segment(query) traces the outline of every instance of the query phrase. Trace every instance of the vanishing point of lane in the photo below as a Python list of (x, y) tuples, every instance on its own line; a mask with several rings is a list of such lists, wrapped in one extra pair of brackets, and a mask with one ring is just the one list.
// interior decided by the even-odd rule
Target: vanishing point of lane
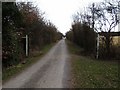
[(68, 80), (69, 82), (69, 77), (68, 70), (69, 72), (68, 65), (69, 67), (68, 63), (69, 61), (68, 57), (68, 53), (65, 41), (63, 38), (62, 40), (61, 40), (53, 47), (52, 48), (43, 58), (36, 63), (34, 64), (30, 67), (23, 71), (22, 73), (15, 77), (10, 79), (10, 80), (3, 85), (3, 88), (62, 88), (69, 87), (69, 86), (67, 82)]

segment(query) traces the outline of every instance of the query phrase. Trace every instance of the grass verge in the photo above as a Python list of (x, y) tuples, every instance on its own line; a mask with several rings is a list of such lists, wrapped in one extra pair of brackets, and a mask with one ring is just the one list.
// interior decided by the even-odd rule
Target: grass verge
[(31, 56), (27, 58), (26, 57), (24, 61), (27, 61), (23, 64), (21, 63), (15, 66), (13, 66), (7, 69), (2, 71), (2, 82), (4, 83), (5, 82), (16, 75), (17, 75), (24, 70), (24, 69), (29, 67), (33, 64), (39, 60), (40, 60), (40, 58), (48, 52), (51, 48), (51, 47), (55, 45), (55, 43), (51, 43), (53, 44), (46, 45), (41, 51), (42, 51), (42, 55), (41, 53), (37, 53), (37, 55)]
[(80, 48), (76, 45), (68, 41), (66, 41), (68, 46), (69, 51), (71, 54), (71, 60), (72, 64), (71, 62), (72, 68), (72, 84), (74, 88), (118, 88), (119, 82), (120, 82), (118, 74), (118, 62), (111, 61), (107, 61), (92, 59), (89, 57), (81, 56), (81, 55), (77, 53), (80, 52), (81, 48)]

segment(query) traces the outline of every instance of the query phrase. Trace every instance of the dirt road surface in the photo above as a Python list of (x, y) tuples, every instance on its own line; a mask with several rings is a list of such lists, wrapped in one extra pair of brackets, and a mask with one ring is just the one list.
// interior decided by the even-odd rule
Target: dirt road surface
[(70, 79), (69, 74), (70, 76), (69, 71), (69, 57), (66, 44), (64, 39), (61, 40), (53, 47), (51, 49), (46, 55), (37, 62), (30, 67), (26, 69), (20, 74), (17, 76), (12, 78), (4, 84), (3, 83), (3, 88), (68, 88), (69, 86), (69, 81)]

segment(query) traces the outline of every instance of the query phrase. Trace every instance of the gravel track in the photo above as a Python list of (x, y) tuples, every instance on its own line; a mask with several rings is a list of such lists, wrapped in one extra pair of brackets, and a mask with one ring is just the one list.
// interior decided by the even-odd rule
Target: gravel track
[(63, 39), (59, 41), (56, 45), (52, 47), (50, 51), (37, 62), (30, 67), (29, 67), (26, 69), (21, 73), (15, 77), (12, 78), (3, 85), (3, 88), (68, 88), (69, 86), (70, 77), (69, 74), (70, 76), (69, 70), (70, 70), (69, 66), (70, 68), (69, 61), (70, 63), (69, 58), (69, 56), (66, 44), (64, 39)]

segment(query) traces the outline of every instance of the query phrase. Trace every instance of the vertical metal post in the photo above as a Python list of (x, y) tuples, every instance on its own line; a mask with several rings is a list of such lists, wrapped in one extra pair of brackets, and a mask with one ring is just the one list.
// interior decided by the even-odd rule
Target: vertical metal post
[(26, 35), (26, 56), (28, 56), (28, 35)]
[(99, 35), (98, 33), (97, 40), (97, 53), (96, 57), (98, 60), (99, 56)]

